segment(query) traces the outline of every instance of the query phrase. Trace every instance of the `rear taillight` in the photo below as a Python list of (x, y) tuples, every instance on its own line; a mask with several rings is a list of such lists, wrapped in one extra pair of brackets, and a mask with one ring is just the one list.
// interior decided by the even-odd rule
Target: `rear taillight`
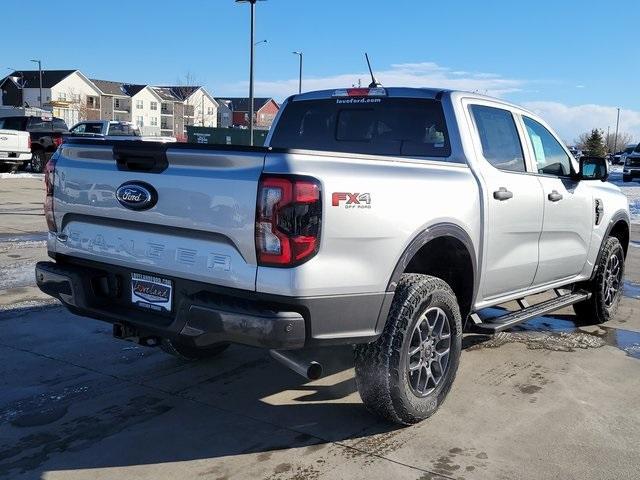
[(316, 179), (296, 176), (263, 176), (260, 180), (258, 191), (255, 237), (258, 265), (289, 267), (298, 265), (312, 258), (317, 252), (319, 247), (322, 210), (320, 184)]
[(29, 134), (28, 139), (28, 149), (31, 150), (32, 144), (31, 136)]
[(63, 140), (62, 136), (58, 136), (53, 138), (53, 143), (55, 144), (56, 148), (60, 146), (63, 142)]
[(45, 191), (46, 193), (44, 205), (44, 212), (49, 232), (57, 232), (57, 227), (55, 221), (53, 205), (54, 186), (55, 176), (55, 169), (57, 156), (53, 155), (47, 163), (44, 170)]

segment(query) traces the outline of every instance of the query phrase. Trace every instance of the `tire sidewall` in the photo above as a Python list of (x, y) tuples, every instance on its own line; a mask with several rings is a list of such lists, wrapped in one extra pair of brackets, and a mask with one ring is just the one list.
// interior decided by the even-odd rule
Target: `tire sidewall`
[[(431, 416), (443, 402), (450, 389), (457, 372), (462, 344), (462, 332), (461, 317), (455, 296), (449, 288), (436, 287), (433, 291), (422, 295), (404, 333), (398, 359), (394, 362), (397, 366), (395, 373), (397, 377), (393, 383), (393, 388), (398, 389), (392, 397), (395, 401), (395, 408), (399, 411), (403, 411), (410, 416), (421, 419)], [(407, 369), (408, 353), (414, 328), (425, 311), (433, 307), (437, 307), (443, 310), (447, 317), (451, 331), (451, 342), (448, 366), (444, 377), (436, 388), (429, 395), (422, 397), (418, 397), (411, 388)]]
[[(625, 260), (623, 248), (618, 239), (614, 237), (610, 237), (605, 244), (602, 257), (599, 266), (592, 292), (595, 297), (596, 314), (600, 322), (604, 322), (615, 316), (621, 299), (624, 280)], [(609, 260), (614, 254), (618, 256), (621, 270), (620, 283), (614, 302), (608, 307), (605, 305), (603, 289), (605, 278), (606, 270)]]

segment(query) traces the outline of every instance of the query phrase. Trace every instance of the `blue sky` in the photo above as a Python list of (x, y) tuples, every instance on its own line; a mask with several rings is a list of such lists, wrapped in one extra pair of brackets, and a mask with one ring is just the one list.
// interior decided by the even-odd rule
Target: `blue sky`
[[(363, 52), (368, 51), (380, 81), (386, 85), (453, 87), (486, 92), (527, 106), (540, 112), (570, 142), (578, 132), (590, 127), (615, 127), (615, 107), (622, 107), (621, 127), (640, 139), (640, 96), (637, 89), (640, 76), (640, 3), (635, 0), (611, 0), (605, 3), (592, 0), (543, 0), (523, 2), (501, 0), (436, 2), (420, 0), (270, 0), (258, 3), (256, 40), (269, 40), (256, 48), (256, 94), (283, 98), (297, 90), (297, 58), (290, 51), (302, 50), (305, 56), (304, 89), (351, 85), (359, 80), (367, 81)], [(245, 95), (248, 71), (248, 6), (230, 0), (170, 1), (134, 1), (111, 5), (73, 0), (56, 2), (32, 0), (28, 8), (50, 12), (51, 24), (43, 30), (50, 41), (35, 33), (25, 34), (24, 6), (18, 2), (3, 2), (2, 9), (4, 39), (0, 67), (31, 68), (29, 58), (41, 58), (45, 68), (77, 68), (94, 78), (153, 84), (173, 83), (189, 74), (217, 95)], [(16, 38), (15, 47), (7, 39)]]

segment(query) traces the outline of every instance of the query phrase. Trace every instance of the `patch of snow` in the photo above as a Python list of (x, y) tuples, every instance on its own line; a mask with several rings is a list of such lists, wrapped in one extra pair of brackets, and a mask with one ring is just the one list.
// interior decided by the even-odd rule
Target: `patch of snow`
[(627, 197), (629, 204), (629, 208), (631, 216), (631, 223), (640, 224), (640, 181), (624, 182), (622, 180), (622, 166), (616, 165), (611, 168), (611, 173), (609, 179), (610, 182), (618, 186)]

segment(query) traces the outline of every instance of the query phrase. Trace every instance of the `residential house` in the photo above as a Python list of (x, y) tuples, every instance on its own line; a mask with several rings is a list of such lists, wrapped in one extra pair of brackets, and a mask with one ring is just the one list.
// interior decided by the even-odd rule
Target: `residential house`
[(19, 70), (12, 73), (0, 81), (1, 99), (1, 104), (7, 106), (25, 106), (38, 107), (42, 104), (42, 108), (52, 111), (53, 116), (63, 118), (69, 127), (83, 119), (100, 119), (100, 92), (92, 82), (78, 70), (42, 70), (42, 103), (40, 101), (40, 72), (36, 70)]
[(156, 136), (161, 136), (161, 110), (162, 98), (154, 89), (147, 85), (126, 83), (93, 79), (91, 80), (101, 92), (102, 103), (101, 117), (105, 119), (130, 122), (138, 126), (143, 135)]
[(217, 127), (218, 121), (218, 102), (201, 86), (181, 86), (161, 86), (153, 87), (157, 90), (160, 89), (174, 97), (183, 104), (184, 110), (183, 116), (184, 120), (184, 132), (186, 135), (186, 126), (191, 125), (196, 126)]
[[(254, 98), (254, 125), (256, 128), (269, 129), (280, 108), (278, 103), (272, 98)], [(233, 126), (239, 126), (248, 127), (249, 123), (249, 99), (245, 97), (227, 97), (218, 99), (219, 102), (223, 100), (230, 102), (229, 105), (233, 113)]]

